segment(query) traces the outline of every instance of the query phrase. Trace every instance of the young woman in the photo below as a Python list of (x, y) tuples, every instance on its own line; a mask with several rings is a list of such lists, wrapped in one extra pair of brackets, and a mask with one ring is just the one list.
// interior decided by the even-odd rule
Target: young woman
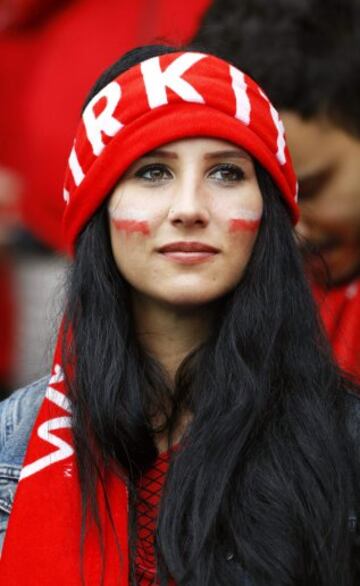
[(1, 406), (2, 530), (5, 534), (0, 571), (4, 585), (82, 585), (173, 584), (187, 586), (354, 586), (359, 581), (357, 516), (359, 509), (358, 477), (360, 409), (354, 389), (334, 364), (320, 328), (293, 238), (292, 225), (297, 220), (296, 183), (279, 116), (255, 81), (216, 56), (155, 46), (133, 50), (105, 72), (93, 89), (75, 137), (65, 183), (64, 231), (74, 258), (65, 313), (57, 345), (51, 377), (17, 393)]

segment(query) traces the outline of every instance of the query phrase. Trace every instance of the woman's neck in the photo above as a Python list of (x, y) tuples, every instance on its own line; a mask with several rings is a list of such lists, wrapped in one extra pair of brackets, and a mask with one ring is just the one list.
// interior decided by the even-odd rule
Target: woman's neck
[(134, 293), (132, 299), (136, 331), (139, 342), (148, 352), (158, 360), (168, 374), (171, 380), (174, 381), (177, 369), (186, 356), (208, 338), (214, 319), (215, 310), (213, 306), (184, 308), (160, 304), (153, 300)]

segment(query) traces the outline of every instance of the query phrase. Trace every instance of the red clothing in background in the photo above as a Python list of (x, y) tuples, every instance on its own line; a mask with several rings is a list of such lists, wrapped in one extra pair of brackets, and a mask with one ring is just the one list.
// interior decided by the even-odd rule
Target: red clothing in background
[[(0, 390), (8, 388), (10, 389), (14, 365), (14, 321), (15, 317), (14, 312), (14, 299), (12, 291), (12, 278), (11, 261), (4, 257), (0, 257)], [(0, 395), (0, 400), (5, 397)]]
[(0, 82), (2, 90), (0, 96), (0, 126), (2, 141), (0, 164), (18, 173), (23, 182), (23, 219), (25, 224), (38, 239), (57, 249), (62, 249), (61, 219), (63, 207), (62, 186), (66, 164), (79, 118), (82, 104), (91, 86), (102, 71), (122, 54), (133, 47), (151, 42), (167, 41), (176, 44), (185, 42), (192, 38), (203, 13), (211, 0), (194, 0), (190, 3), (183, 3), (176, 0), (105, 0), (45, 0), (8, 0), (7, 16), (0, 25)]
[(330, 341), (336, 358), (340, 366), (354, 375), (357, 380), (360, 381), (360, 276), (349, 284), (334, 287), (326, 291), (318, 286), (314, 286), (314, 292), (328, 336)]

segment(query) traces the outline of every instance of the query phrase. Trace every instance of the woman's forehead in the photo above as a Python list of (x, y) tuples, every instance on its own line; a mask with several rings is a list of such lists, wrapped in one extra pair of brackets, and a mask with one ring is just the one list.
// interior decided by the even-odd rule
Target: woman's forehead
[(139, 159), (148, 158), (177, 158), (182, 154), (190, 151), (199, 153), (206, 159), (210, 159), (218, 157), (235, 158), (243, 158), (248, 160), (252, 160), (251, 155), (244, 149), (226, 140), (210, 137), (195, 137), (193, 138), (186, 138), (166, 143), (155, 149), (153, 149), (141, 156)]

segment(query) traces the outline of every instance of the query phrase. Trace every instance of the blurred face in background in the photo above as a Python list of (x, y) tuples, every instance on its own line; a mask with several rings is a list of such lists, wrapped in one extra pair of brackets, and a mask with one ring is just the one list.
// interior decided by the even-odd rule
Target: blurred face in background
[[(281, 115), (285, 126), (289, 147), (299, 181), (299, 200), (301, 211), (301, 219), (296, 230), (321, 254), (310, 255), (309, 262), (310, 270), (317, 281), (325, 281), (330, 276), (332, 285), (349, 280), (360, 271), (360, 140), (354, 137), (324, 118), (314, 118), (305, 120), (293, 112), (282, 111)], [(323, 268), (325, 260), (328, 272)]]

